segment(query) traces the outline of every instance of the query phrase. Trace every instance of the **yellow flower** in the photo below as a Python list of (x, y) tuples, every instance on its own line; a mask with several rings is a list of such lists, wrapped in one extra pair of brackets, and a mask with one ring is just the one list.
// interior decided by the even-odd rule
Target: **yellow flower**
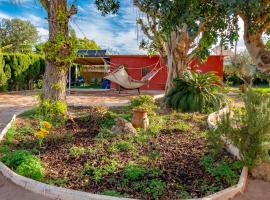
[(49, 122), (45, 121), (43, 121), (43, 126), (47, 129), (51, 129), (52, 127), (52, 126)]
[(44, 133), (41, 131), (39, 131), (34, 134), (36, 138), (41, 139), (45, 138), (44, 137)]
[(40, 127), (40, 131), (47, 135), (49, 132), (50, 131), (45, 130), (47, 129), (41, 128)]

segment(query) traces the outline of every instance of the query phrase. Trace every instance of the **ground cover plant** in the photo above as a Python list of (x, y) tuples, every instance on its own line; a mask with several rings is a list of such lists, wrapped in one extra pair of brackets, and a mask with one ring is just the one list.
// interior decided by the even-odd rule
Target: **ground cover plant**
[[(69, 117), (60, 123), (52, 124), (48, 122), (44, 122), (44, 118), (38, 118), (37, 110), (29, 111), (18, 117), (1, 145), (0, 152), (1, 160), (19, 174), (50, 184), (63, 187), (106, 195), (146, 199), (176, 199), (196, 197), (202, 197), (230, 186), (237, 183), (242, 165), (223, 149), (213, 152), (208, 146), (207, 134), (208, 130), (206, 121), (207, 115), (196, 113), (179, 113), (175, 112), (161, 113), (159, 109), (153, 106), (153, 111), (157, 113), (150, 116), (150, 126), (147, 131), (137, 130), (138, 134), (118, 134), (111, 132), (111, 128), (115, 123), (117, 116), (130, 120), (132, 115), (132, 109), (140, 106), (149, 100), (147, 96), (133, 100), (132, 106), (113, 108), (109, 109), (101, 106), (91, 107), (68, 108)], [(47, 130), (41, 144), (34, 134)], [(25, 160), (31, 160), (27, 167), (23, 164)]]

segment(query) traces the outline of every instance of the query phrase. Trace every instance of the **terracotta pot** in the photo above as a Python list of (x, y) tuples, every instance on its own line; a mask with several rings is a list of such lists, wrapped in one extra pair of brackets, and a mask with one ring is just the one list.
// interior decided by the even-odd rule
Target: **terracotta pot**
[(146, 111), (142, 110), (138, 110), (140, 109), (136, 110), (133, 110), (133, 112), (132, 121), (131, 121), (133, 126), (136, 128), (143, 128), (145, 130), (147, 129), (149, 125), (149, 121), (148, 116)]

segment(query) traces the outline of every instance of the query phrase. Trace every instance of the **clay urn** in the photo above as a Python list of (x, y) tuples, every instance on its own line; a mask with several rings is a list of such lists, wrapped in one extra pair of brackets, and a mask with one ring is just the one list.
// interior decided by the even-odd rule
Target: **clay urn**
[(149, 121), (147, 113), (148, 112), (142, 109), (134, 109), (133, 112), (132, 121), (131, 119), (132, 125), (136, 128), (141, 128), (145, 130), (149, 127)]

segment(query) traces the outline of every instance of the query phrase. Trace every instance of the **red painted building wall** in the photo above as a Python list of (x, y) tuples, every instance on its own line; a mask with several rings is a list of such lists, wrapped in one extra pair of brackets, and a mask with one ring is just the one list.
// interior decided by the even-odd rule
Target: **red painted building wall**
[[(136, 80), (140, 80), (143, 76), (143, 68), (147, 68), (147, 71), (149, 72), (154, 68), (156, 63), (159, 62), (157, 68), (163, 67), (162, 68), (149, 83), (141, 88), (143, 90), (164, 90), (165, 88), (167, 77), (167, 67), (161, 61), (159, 56), (152, 56), (150, 57), (146, 55), (111, 55), (110, 58), (111, 66), (111, 70), (114, 70), (116, 65), (125, 65), (127, 71), (130, 76)], [(202, 64), (196, 64), (199, 62), (195, 61), (191, 64), (192, 68), (195, 66), (204, 73), (209, 71), (213, 71), (219, 76), (223, 79), (223, 56), (209, 56), (208, 60)], [(118, 88), (118, 86), (113, 82), (111, 85), (112, 88)]]

